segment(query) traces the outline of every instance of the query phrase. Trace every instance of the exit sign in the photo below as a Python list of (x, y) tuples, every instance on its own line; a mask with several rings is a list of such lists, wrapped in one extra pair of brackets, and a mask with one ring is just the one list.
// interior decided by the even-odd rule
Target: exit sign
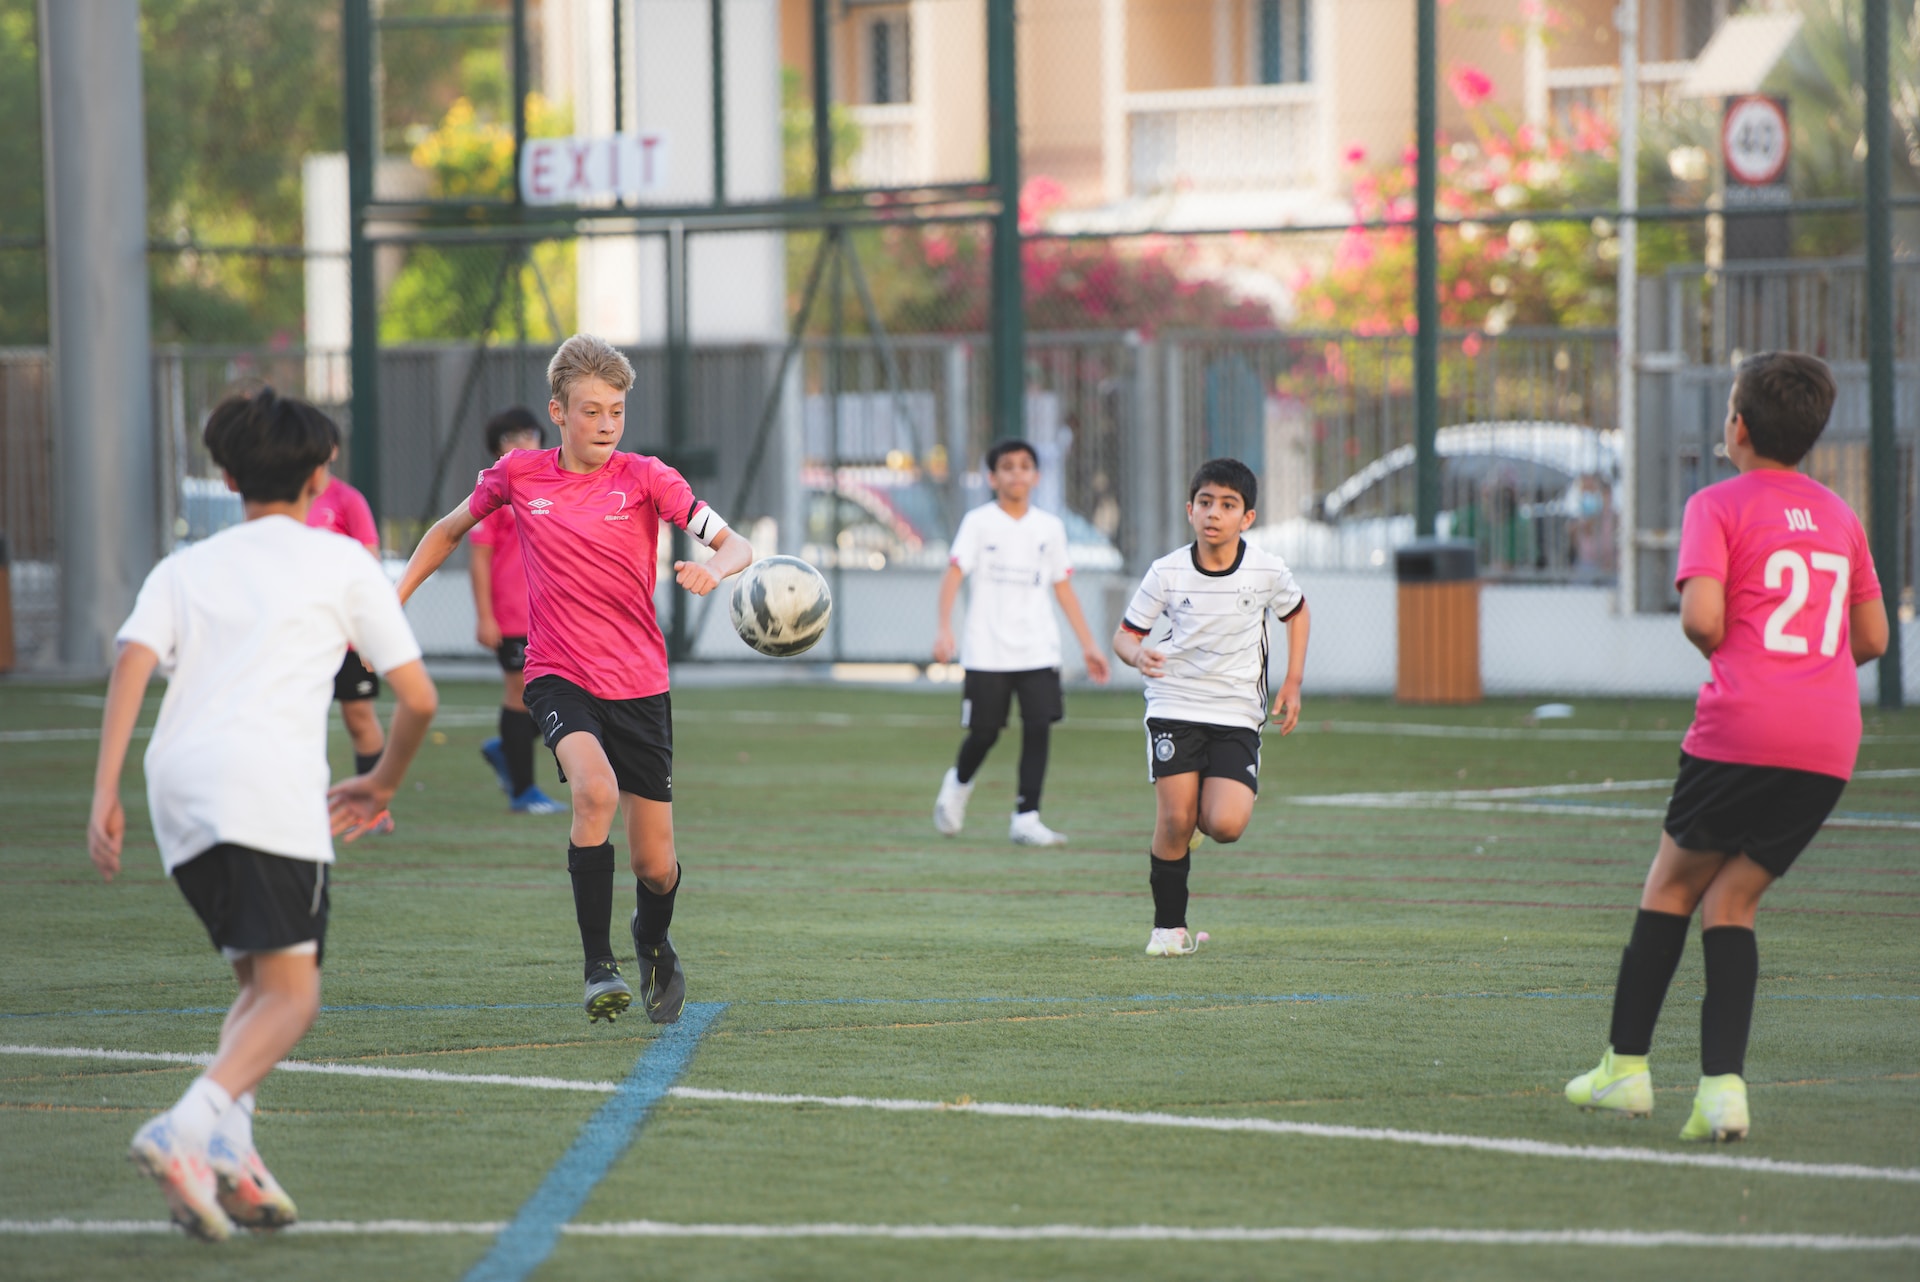
[(527, 139), (522, 150), (519, 178), (521, 198), (528, 205), (592, 205), (614, 200), (638, 201), (661, 189), (666, 179), (667, 141), (664, 134), (656, 131), (585, 137)]

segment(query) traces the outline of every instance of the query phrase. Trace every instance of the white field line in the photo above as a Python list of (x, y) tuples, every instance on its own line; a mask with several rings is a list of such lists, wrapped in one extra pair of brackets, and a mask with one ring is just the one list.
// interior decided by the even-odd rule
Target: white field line
[[(677, 1223), (639, 1220), (564, 1225), (561, 1232), (573, 1237), (763, 1239), (857, 1239), (1014, 1242), (1045, 1241), (1218, 1243), (1227, 1244), (1294, 1242), (1346, 1245), (1399, 1244), (1508, 1246), (1749, 1249), (1828, 1252), (1920, 1250), (1920, 1235), (1879, 1236), (1797, 1233), (1712, 1234), (1695, 1232), (1586, 1229), (1534, 1230), (1430, 1228), (1393, 1229), (1335, 1226), (1268, 1227), (1134, 1225), (1130, 1226), (804, 1223), (780, 1224)], [(298, 1236), (458, 1235), (493, 1236), (503, 1229), (504, 1221), (303, 1221), (283, 1231)], [(168, 1221), (0, 1220), (0, 1235), (26, 1236), (171, 1234), (174, 1230)]]
[[(496, 1085), (532, 1089), (613, 1093), (619, 1084), (539, 1076), (523, 1076), (499, 1074), (462, 1074), (422, 1069), (403, 1069), (351, 1064), (284, 1060), (275, 1067), (279, 1071), (465, 1085)], [(0, 1045), (0, 1054), (204, 1066), (212, 1062), (212, 1054), (142, 1052), (94, 1048)]]
[[(678, 1086), (669, 1089), (670, 1097), (709, 1102), (820, 1106), (893, 1112), (933, 1112), (1048, 1121), (1074, 1121), (1195, 1130), (1305, 1136), (1313, 1138), (1370, 1141), (1585, 1161), (1626, 1162), (1837, 1179), (1856, 1179), (1920, 1184), (1920, 1169), (1796, 1162), (1710, 1153), (1684, 1153), (1638, 1148), (1570, 1145), (1532, 1140), (1252, 1118), (1229, 1118), (1024, 1104), (742, 1092)], [(612, 1093), (617, 1083), (494, 1074), (467, 1074), (302, 1061), (282, 1061), (279, 1070), (463, 1085), (496, 1085), (535, 1089)], [(98, 1049), (0, 1045), (0, 1054), (205, 1065), (212, 1056)]]

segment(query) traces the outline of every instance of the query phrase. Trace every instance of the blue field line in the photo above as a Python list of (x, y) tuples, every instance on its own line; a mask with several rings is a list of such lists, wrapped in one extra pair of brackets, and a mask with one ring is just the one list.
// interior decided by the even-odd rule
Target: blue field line
[(574, 1142), (495, 1241), (489, 1252), (466, 1274), (466, 1282), (520, 1282), (542, 1264), (552, 1252), (565, 1225), (571, 1221), (632, 1142), (653, 1107), (685, 1071), (701, 1039), (726, 1007), (725, 1003), (687, 1003), (678, 1022), (666, 1027), (648, 1046), (616, 1093), (584, 1125)]

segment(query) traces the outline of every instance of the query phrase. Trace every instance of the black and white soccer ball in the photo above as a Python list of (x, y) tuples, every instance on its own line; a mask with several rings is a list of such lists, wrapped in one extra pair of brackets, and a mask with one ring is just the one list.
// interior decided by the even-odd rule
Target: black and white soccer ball
[(832, 596), (826, 580), (814, 566), (793, 556), (775, 556), (756, 561), (739, 575), (732, 597), (730, 613), (735, 631), (749, 647), (768, 656), (789, 657), (803, 653), (815, 645), (824, 634), (831, 616)]

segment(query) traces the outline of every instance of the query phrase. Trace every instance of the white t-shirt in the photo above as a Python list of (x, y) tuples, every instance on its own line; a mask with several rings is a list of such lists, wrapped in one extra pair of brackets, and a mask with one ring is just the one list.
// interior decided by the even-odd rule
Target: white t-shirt
[(968, 576), (969, 595), (961, 641), (961, 663), (971, 671), (1023, 671), (1061, 666), (1060, 638), (1053, 610), (1053, 586), (1071, 576), (1065, 525), (1056, 515), (1031, 507), (1017, 520), (995, 502), (967, 511), (951, 544), (951, 562)]
[(116, 639), (153, 649), (169, 682), (145, 759), (150, 816), (167, 872), (217, 844), (233, 843), (283, 857), (328, 862), (334, 859), (327, 805), (327, 727), (334, 680), (349, 644), (381, 674), (422, 657), (395, 592), (376, 560), (359, 543), (281, 516), (268, 516), (228, 528), (163, 560), (150, 573)]
[(1163, 641), (1146, 643), (1166, 656), (1165, 675), (1145, 681), (1147, 717), (1260, 729), (1268, 715), (1268, 611), (1285, 621), (1304, 603), (1304, 596), (1283, 560), (1243, 542), (1233, 567), (1217, 572), (1199, 568), (1193, 543), (1153, 562), (1125, 613), (1123, 626), (1146, 639), (1164, 615), (1170, 628)]

